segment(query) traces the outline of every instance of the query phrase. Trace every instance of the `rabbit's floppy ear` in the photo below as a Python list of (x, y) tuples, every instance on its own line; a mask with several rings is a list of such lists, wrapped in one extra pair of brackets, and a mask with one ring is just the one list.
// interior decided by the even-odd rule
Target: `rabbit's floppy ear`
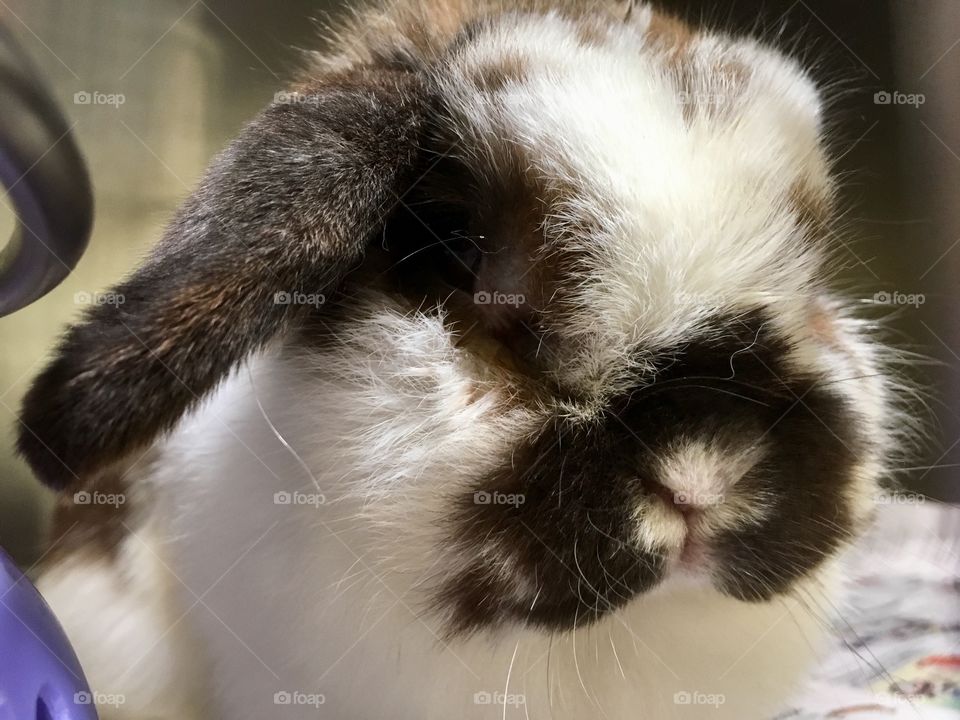
[(283, 302), (281, 293), (324, 293), (358, 262), (369, 239), (378, 233), (387, 215), (415, 177), (424, 120), (423, 84), (411, 73), (359, 70), (307, 86), (268, 107), (214, 163), (196, 193), (188, 200), (146, 262), (93, 308), (61, 340), (55, 357), (26, 394), (20, 419), (18, 449), (41, 479), (49, 485), (62, 487), (146, 445), (172, 425), (241, 361), (280, 332), (297, 312), (297, 305)]

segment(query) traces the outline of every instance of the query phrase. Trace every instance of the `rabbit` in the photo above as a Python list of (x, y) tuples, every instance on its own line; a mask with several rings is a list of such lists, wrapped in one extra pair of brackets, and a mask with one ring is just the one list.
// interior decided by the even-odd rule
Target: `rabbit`
[(832, 288), (836, 188), (827, 154), (823, 94), (798, 61), (756, 40), (695, 28), (639, 2), (401, 0), (355, 12), (333, 31), (331, 44), (219, 156), (142, 265), (111, 291), (124, 302), (94, 306), (67, 333), (23, 400), (18, 448), (40, 480), (61, 492), (40, 586), (74, 642), (103, 718), (578, 719), (769, 718), (796, 693), (829, 637), (829, 620), (843, 601), (844, 560), (874, 515), (876, 489), (891, 467), (899, 422), (883, 344), (855, 303)]

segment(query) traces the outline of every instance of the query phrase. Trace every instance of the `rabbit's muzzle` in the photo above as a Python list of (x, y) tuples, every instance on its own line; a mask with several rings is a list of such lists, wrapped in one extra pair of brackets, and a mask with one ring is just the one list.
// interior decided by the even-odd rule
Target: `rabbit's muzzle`
[(435, 603), (450, 616), (454, 631), (469, 631), (507, 621), (519, 621), (552, 630), (570, 629), (614, 611), (678, 570), (697, 572), (723, 593), (748, 601), (763, 601), (790, 590), (794, 583), (815, 569), (854, 533), (857, 521), (850, 488), (855, 481), (857, 464), (867, 448), (848, 403), (829, 383), (799, 372), (785, 361), (790, 349), (757, 314), (723, 321), (710, 335), (675, 350), (652, 379), (610, 400), (590, 419), (555, 418), (462, 497), (449, 535), (462, 569), (442, 586)]

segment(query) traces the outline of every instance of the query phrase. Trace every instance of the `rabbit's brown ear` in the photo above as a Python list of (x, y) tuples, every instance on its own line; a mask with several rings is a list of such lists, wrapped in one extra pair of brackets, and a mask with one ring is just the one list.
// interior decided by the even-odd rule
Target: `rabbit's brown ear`
[(298, 306), (283, 302), (281, 293), (323, 293), (361, 258), (364, 249), (415, 175), (424, 120), (422, 84), (411, 74), (360, 71), (308, 87), (267, 108), (218, 159), (142, 267), (105, 297), (113, 302), (96, 305), (63, 338), (52, 361), (26, 395), (20, 419), (18, 449), (44, 483), (63, 487), (151, 442), (160, 433), (171, 428), (185, 412), (220, 382), (231, 369), (283, 329)]

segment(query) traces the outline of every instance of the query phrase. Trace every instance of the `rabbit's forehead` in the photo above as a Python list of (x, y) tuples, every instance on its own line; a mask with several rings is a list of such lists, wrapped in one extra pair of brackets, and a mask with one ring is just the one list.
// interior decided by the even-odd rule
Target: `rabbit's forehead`
[[(609, 367), (625, 345), (670, 346), (690, 335), (710, 317), (765, 306), (777, 317), (793, 318), (803, 314), (821, 273), (819, 232), (827, 220), (831, 187), (820, 139), (820, 106), (816, 89), (797, 64), (754, 42), (692, 32), (680, 23), (663, 19), (645, 8), (626, 21), (546, 15), (502, 16), (461, 44), (438, 74), (453, 150), (491, 198), (487, 215), (496, 216), (504, 245), (514, 241), (536, 267), (523, 271), (530, 287), (518, 289), (538, 299), (565, 297), (565, 331), (578, 337), (604, 335), (593, 352), (611, 356), (586, 359), (590, 365)], [(508, 276), (500, 289), (518, 290)], [(496, 277), (483, 290), (498, 290)]]

